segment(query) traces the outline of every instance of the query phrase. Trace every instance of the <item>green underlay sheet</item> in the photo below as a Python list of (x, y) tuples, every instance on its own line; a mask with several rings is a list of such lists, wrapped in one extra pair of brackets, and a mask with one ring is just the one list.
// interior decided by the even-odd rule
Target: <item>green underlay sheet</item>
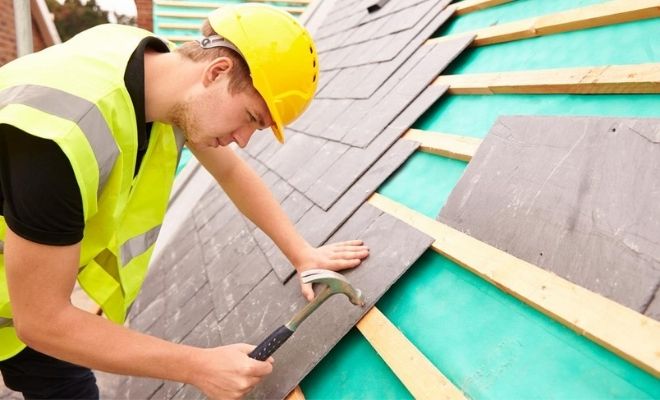
[(443, 206), (447, 197), (460, 178), (467, 163), (462, 161), (446, 158), (423, 152), (416, 152), (394, 175), (379, 188), (378, 192), (397, 202), (413, 204), (415, 210), (422, 213), (431, 218), (435, 219)]
[(414, 128), (466, 136), (481, 137), (485, 136), (499, 115), (575, 115), (600, 116), (657, 117), (660, 113), (660, 95), (650, 94), (640, 95), (454, 95), (444, 96), (423, 115), (415, 124)]
[(456, 74), (494, 72), (596, 66), (618, 64), (634, 64), (660, 62), (660, 25), (660, 18), (657, 18), (615, 25), (568, 32), (478, 47), (469, 48), (442, 73), (447, 74)]
[(353, 328), (310, 374), (301, 382), (300, 386), (306, 399), (329, 399), (356, 400), (407, 399), (412, 398), (403, 385), (357, 329)]
[[(429, 250), (381, 300), (377, 306), (431, 362), (472, 399), (655, 399), (660, 397), (660, 385), (655, 378), (548, 318), (445, 258)], [(411, 397), (357, 331), (352, 331), (300, 385), (307, 399), (398, 399)]]

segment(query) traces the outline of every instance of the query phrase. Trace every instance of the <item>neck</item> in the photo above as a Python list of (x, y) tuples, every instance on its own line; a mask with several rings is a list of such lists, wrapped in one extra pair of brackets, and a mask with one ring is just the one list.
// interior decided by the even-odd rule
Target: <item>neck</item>
[(145, 104), (146, 122), (152, 122), (156, 121), (172, 124), (169, 119), (170, 110), (177, 104), (184, 100), (188, 89), (192, 86), (199, 76), (197, 71), (196, 64), (175, 52), (165, 53), (146, 51), (144, 56), (145, 80)]

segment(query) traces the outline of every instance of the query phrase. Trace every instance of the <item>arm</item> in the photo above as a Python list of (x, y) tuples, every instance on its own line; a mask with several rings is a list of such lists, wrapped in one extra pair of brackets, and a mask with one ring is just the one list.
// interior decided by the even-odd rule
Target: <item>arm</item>
[[(368, 254), (368, 248), (360, 241), (352, 241), (334, 244), (317, 248), (312, 247), (296, 230), (294, 226), (258, 175), (252, 169), (246, 162), (236, 155), (233, 149), (226, 147), (209, 148), (191, 148), (193, 153), (200, 162), (214, 177), (241, 212), (269, 236), (299, 272), (313, 268), (324, 268), (336, 271), (356, 267)], [(302, 287), (305, 296), (309, 301), (314, 295), (310, 284)]]
[(243, 395), (265, 375), (272, 371), (271, 362), (259, 362), (246, 357), (252, 346), (237, 345), (206, 349), (176, 344), (133, 331), (104, 319), (76, 308), (71, 304), (69, 298), (75, 282), (80, 254), (80, 244), (65, 246), (48, 246), (25, 240), (8, 229), (5, 244), (5, 265), (15, 327), (20, 339), (33, 348), (57, 358), (91, 368), (120, 374), (150, 377), (178, 381), (195, 385), (211, 397), (234, 397)]

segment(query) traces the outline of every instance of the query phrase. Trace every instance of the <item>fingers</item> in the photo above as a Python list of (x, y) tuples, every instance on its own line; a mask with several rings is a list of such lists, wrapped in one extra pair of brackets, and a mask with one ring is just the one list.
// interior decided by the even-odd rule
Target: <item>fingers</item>
[(356, 259), (361, 259), (366, 258), (369, 254), (369, 250), (363, 250), (359, 251), (336, 251), (328, 257), (332, 260), (338, 260), (343, 259), (347, 260)]
[[(273, 357), (269, 357), (266, 361), (261, 361), (249, 358), (245, 371), (244, 371), (246, 375), (259, 378), (269, 374), (272, 372), (274, 360)], [(247, 355), (256, 348), (256, 346), (244, 343), (234, 344), (239, 350)]]
[(340, 246), (361, 246), (365, 243), (361, 240), (348, 240), (350, 241), (345, 241), (341, 242), (333, 243), (333, 245)]
[(368, 250), (368, 247), (360, 241), (350, 241), (348, 242), (340, 242), (327, 245), (328, 248), (334, 251), (357, 251)]
[(362, 259), (355, 258), (353, 259), (340, 259), (334, 260), (328, 265), (328, 269), (335, 271), (338, 271), (357, 267), (362, 261)]
[(311, 284), (307, 283), (302, 283), (301, 281), (301, 291), (303, 295), (307, 301), (311, 301), (314, 299), (315, 295)]

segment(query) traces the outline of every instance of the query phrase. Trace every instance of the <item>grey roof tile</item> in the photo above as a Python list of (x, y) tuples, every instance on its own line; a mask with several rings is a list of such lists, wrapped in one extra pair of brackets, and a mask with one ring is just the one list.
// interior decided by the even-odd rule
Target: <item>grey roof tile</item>
[[(304, 194), (325, 210), (331, 206), (376, 159), (399, 137), (406, 131), (415, 118), (416, 113), (418, 118), (426, 110), (423, 105), (429, 106), (443, 94), (446, 88), (442, 87), (431, 87), (426, 94), (415, 99), (402, 114), (402, 119), (392, 123), (392, 127), (382, 130), (379, 136), (372, 141), (366, 149), (353, 147), (339, 158)], [(365, 141), (369, 138), (371, 132), (365, 131)]]
[[(319, 80), (317, 88), (317, 94), (321, 92), (326, 86), (334, 82), (334, 78), (340, 73), (340, 70), (333, 70), (327, 71), (319, 74)], [(296, 129), (295, 121), (294, 124), (289, 125), (293, 128)]]
[(348, 99), (331, 100), (331, 106), (327, 106), (326, 112), (317, 119), (307, 128), (306, 133), (320, 137), (332, 140), (333, 138), (328, 130), (328, 128), (336, 119), (341, 117), (352, 104), (354, 100)]
[(155, 392), (156, 392), (163, 383), (163, 380), (139, 377), (125, 377), (118, 386), (116, 393), (117, 398), (132, 399), (148, 399)]
[(208, 398), (195, 387), (191, 385), (185, 385), (178, 391), (174, 395), (171, 399), (195, 400), (204, 400)]
[(271, 192), (277, 201), (279, 204), (290, 194), (293, 189), (287, 182), (280, 178), (277, 174), (270, 170), (264, 174), (263, 179), (264, 183), (270, 188)]
[(294, 189), (290, 194), (284, 201), (281, 205), (283, 209), (293, 223), (297, 222), (307, 210), (311, 208), (314, 203), (308, 199), (301, 193)]
[[(160, 400), (161, 399), (169, 399), (173, 397), (184, 385), (181, 383), (170, 381), (166, 381), (160, 386), (158, 390), (151, 395), (148, 399)], [(130, 398), (129, 396), (125, 398)]]
[(281, 282), (285, 283), (295, 272), (294, 268), (287, 258), (283, 254), (276, 246), (273, 246), (265, 253), (272, 270), (274, 271), (277, 277)]
[[(380, 132), (418, 96), (440, 73), (449, 64), (473, 41), (473, 35), (460, 37), (455, 40), (430, 46), (428, 45), (423, 46), (424, 50), (428, 50), (418, 62), (398, 82), (387, 97), (382, 97), (380, 102), (374, 105), (373, 111), (364, 116), (361, 123), (356, 125), (347, 134), (341, 141), (349, 144), (362, 147), (371, 142), (374, 138)], [(397, 76), (402, 72), (397, 71)]]
[(652, 301), (648, 306), (643, 312), (647, 316), (656, 320), (660, 321), (660, 286), (656, 291)]
[(391, 32), (388, 32), (390, 24), (390, 17), (384, 17), (361, 25), (356, 28), (352, 35), (345, 40), (344, 45), (354, 44), (367, 41), (372, 40)]
[(389, 128), (397, 130), (404, 131), (413, 125), (416, 120), (420, 118), (447, 90), (449, 86), (431, 85), (425, 88), (423, 92), (419, 94), (416, 98), (402, 113), (397, 116), (395, 120), (390, 123)]
[(265, 149), (270, 143), (276, 140), (273, 133), (271, 129), (267, 129), (260, 132), (256, 132), (250, 140), (248, 144), (245, 149), (246, 152), (253, 157), (257, 157), (261, 151)]
[(204, 265), (208, 265), (215, 261), (218, 256), (226, 246), (232, 243), (229, 233), (234, 232), (238, 229), (242, 229), (245, 224), (242, 218), (238, 214), (238, 212), (233, 205), (228, 205), (228, 209), (232, 210), (232, 216), (225, 224), (216, 226), (212, 232), (210, 229), (205, 232), (208, 236), (200, 234), (199, 239), (203, 244), (202, 249)]
[[(287, 368), (275, 368), (272, 374), (264, 379), (249, 396), (251, 398), (282, 397), (290, 391), (354, 325), (361, 317), (385, 292), (398, 277), (428, 248), (432, 239), (390, 216), (383, 213), (366, 224), (361, 210), (354, 215), (361, 219), (361, 223), (351, 225), (358, 230), (344, 231), (333, 237), (333, 241), (349, 239), (357, 235), (365, 239), (371, 248), (371, 256), (360, 267), (346, 273), (349, 280), (364, 293), (367, 305), (363, 308), (354, 306), (343, 296), (334, 296), (324, 304), (302, 324), (294, 334), (274, 355), (277, 365), (286, 365)], [(256, 314), (267, 321), (257, 328), (254, 324), (243, 326), (243, 330), (256, 329), (256, 333), (247, 337), (256, 343), (278, 326), (284, 323), (300, 308), (305, 304), (299, 292), (297, 280), (292, 280), (276, 289), (270, 287), (250, 293), (255, 297), (255, 305), (240, 312), (243, 316)], [(281, 303), (270, 302), (265, 310), (259, 300), (267, 298), (281, 298)], [(227, 323), (226, 328), (240, 321), (232, 320)], [(365, 211), (372, 216), (373, 210)], [(280, 314), (278, 318), (271, 318), (276, 314)], [(369, 204), (362, 208), (372, 208)]]
[(308, 190), (331, 165), (344, 153), (349, 149), (349, 146), (337, 142), (329, 141), (324, 144), (314, 155), (308, 162), (305, 168), (301, 168), (289, 181), (296, 189), (303, 193)]
[[(267, 160), (275, 154), (283, 145), (276, 140), (274, 140), (269, 142), (265, 148), (259, 153), (258, 158), (262, 163)], [(289, 137), (290, 132), (287, 128), (285, 131), (285, 137)]]
[(219, 322), (219, 328), (222, 333), (223, 344), (238, 343), (242, 342), (255, 344), (259, 342), (267, 328), (283, 320), (282, 315), (292, 307), (289, 301), (294, 296), (291, 287), (299, 291), (291, 281), (284, 286), (272, 271), (254, 288), (250, 294)]
[(356, 125), (360, 123), (364, 117), (364, 114), (373, 107), (372, 105), (373, 101), (370, 99), (359, 99), (353, 101), (343, 114), (336, 118), (334, 122), (329, 126), (328, 126), (323, 136), (332, 140), (339, 141)]
[[(369, 98), (386, 83), (386, 79), (390, 77), (397, 69), (406, 62), (432, 34), (453, 14), (449, 11), (443, 11), (449, 0), (444, 0), (440, 3), (435, 5), (419, 22), (420, 27), (417, 34), (412, 38), (408, 42), (398, 54), (393, 59), (387, 62), (381, 63), (381, 70), (378, 75), (374, 75), (371, 79), (365, 81), (360, 86), (353, 89), (347, 97), (358, 98)], [(395, 50), (399, 46), (393, 46)]]
[(656, 199), (647, 193), (659, 193), (660, 147), (657, 143), (660, 130), (660, 119), (634, 119), (630, 118), (521, 116), (517, 117), (500, 117), (482, 143), (451, 194), (439, 217), (444, 222), (478, 239), (642, 313), (654, 297), (660, 282), (660, 245), (655, 239), (660, 233), (660, 215)]
[[(188, 345), (207, 348), (215, 347), (221, 345), (221, 333), (218, 327), (218, 321), (213, 313), (210, 313), (180, 342)], [(175, 386), (183, 386), (178, 384)]]
[(306, 213), (296, 225), (302, 235), (313, 245), (317, 246), (324, 242), (350, 215), (354, 211), (375, 191), (377, 187), (409, 157), (418, 147), (418, 143), (410, 141), (399, 141), (393, 146), (363, 175), (346, 192), (327, 212), (315, 206)]
[[(291, 128), (296, 132), (306, 132), (308, 127), (317, 119), (321, 117), (331, 107), (333, 100), (319, 98), (315, 98), (311, 103), (308, 109), (303, 113), (301, 117), (296, 120), (294, 124), (291, 125)], [(340, 71), (335, 71), (336, 74)]]
[(342, 47), (320, 54), (319, 55), (319, 68), (322, 74), (329, 70), (341, 68), (343, 67), (345, 59), (350, 56), (353, 49), (350, 47)]
[(199, 289), (195, 296), (181, 307), (177, 309), (169, 310), (173, 312), (165, 317), (165, 334), (168, 339), (174, 342), (179, 342), (195, 328), (207, 315), (213, 311), (213, 303), (209, 285), (207, 284)]
[(213, 289), (213, 293), (215, 317), (219, 320), (229, 313), (261, 280), (266, 275), (271, 271), (271, 266), (265, 256), (260, 249), (256, 248), (243, 256), (236, 268), (223, 277)]

